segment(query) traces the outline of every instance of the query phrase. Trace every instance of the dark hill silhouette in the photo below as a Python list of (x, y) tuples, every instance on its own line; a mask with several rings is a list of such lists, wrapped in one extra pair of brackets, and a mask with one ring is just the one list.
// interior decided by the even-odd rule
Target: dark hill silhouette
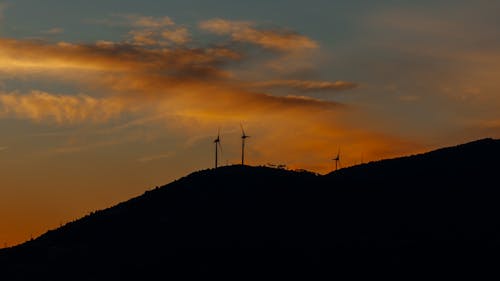
[(297, 172), (263, 167), (233, 166), (197, 172), (113, 207), (92, 214), (16, 247), (0, 251), (0, 280), (160, 280), (175, 276), (190, 277), (225, 276), (236, 280), (248, 277), (320, 276), (333, 277), (344, 273), (370, 275), (377, 271), (406, 270), (407, 277), (431, 268), (451, 269), (458, 272), (471, 268), (495, 268), (500, 260), (500, 191), (498, 181), (500, 150), (500, 140), (486, 139), (418, 155), (370, 163), (344, 169), (322, 176), (306, 172)]

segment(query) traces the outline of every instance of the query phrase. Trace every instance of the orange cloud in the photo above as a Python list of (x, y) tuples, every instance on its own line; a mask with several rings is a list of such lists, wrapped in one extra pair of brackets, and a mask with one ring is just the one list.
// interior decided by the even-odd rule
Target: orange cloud
[[(38, 122), (48, 122), (60, 124), (77, 124), (85, 122), (105, 124), (111, 120), (115, 123), (126, 122), (113, 128), (112, 132), (130, 130), (134, 127), (152, 124), (168, 127), (187, 137), (210, 134), (215, 126), (237, 124), (243, 120), (254, 128), (254, 138), (255, 159), (279, 162), (283, 161), (298, 166), (305, 163), (319, 171), (327, 171), (329, 155), (330, 150), (335, 151), (338, 144), (345, 144), (345, 151), (356, 155), (355, 147), (364, 147), (366, 159), (383, 155), (393, 155), (399, 146), (397, 139), (380, 134), (370, 128), (369, 121), (360, 122), (360, 116), (353, 117), (352, 106), (293, 94), (297, 92), (322, 91), (334, 91), (354, 88), (357, 84), (343, 81), (293, 80), (281, 80), (279, 75), (269, 72), (269, 80), (249, 82), (253, 80), (232, 69), (234, 65), (241, 67), (251, 59), (244, 50), (235, 45), (211, 44), (219, 47), (194, 47), (183, 45), (189, 36), (188, 32), (164, 19), (161, 23), (144, 18), (138, 26), (154, 29), (153, 37), (135, 38), (134, 43), (101, 41), (94, 44), (50, 43), (39, 41), (0, 39), (0, 71), (12, 77), (42, 77), (47, 80), (70, 82), (86, 87), (85, 95), (62, 95), (39, 91), (22, 94), (17, 92), (0, 94), (0, 117), (29, 119)], [(275, 50), (286, 51), (286, 55), (317, 48), (317, 43), (306, 37), (292, 32), (259, 30), (255, 28), (253, 23), (213, 20), (201, 23), (201, 28), (220, 34), (228, 34), (236, 41), (248, 43)], [(65, 152), (81, 152), (81, 147), (99, 147), (103, 144), (112, 145), (120, 141), (112, 139), (94, 145), (85, 143), (84, 146), (61, 148)], [(266, 90), (278, 87), (291, 92), (283, 96), (275, 96)], [(161, 44), (156, 37), (159, 30), (164, 39), (180, 44), (175, 46)], [(260, 69), (254, 70), (266, 74), (268, 61), (263, 61)], [(283, 52), (270, 53), (282, 59)], [(306, 51), (301, 56), (286, 56), (291, 59), (306, 56)], [(295, 135), (300, 131), (307, 135)], [(273, 145), (276, 149), (269, 149), (269, 144)]]
[(125, 17), (130, 21), (132, 25), (137, 27), (152, 28), (158, 28), (175, 25), (174, 21), (169, 17), (165, 16), (165, 17), (140, 16), (136, 15), (126, 15)]
[(190, 41), (190, 35), (188, 30), (184, 27), (180, 27), (172, 30), (165, 30), (161, 32), (162, 39), (163, 38), (177, 44), (184, 44)]
[(149, 29), (133, 30), (128, 33), (131, 37), (130, 43), (141, 46), (168, 46), (174, 44), (180, 45), (188, 43), (191, 39), (190, 34), (187, 28), (183, 27), (175, 27), (167, 29)]
[(195, 77), (199, 78), (203, 76), (216, 77), (224, 71), (218, 67), (222, 63), (237, 59), (240, 55), (235, 51), (222, 48), (145, 48), (124, 43), (105, 42), (101, 41), (95, 44), (74, 44), (63, 42), (56, 44), (49, 44), (44, 42), (7, 39), (0, 39), (0, 62), (1, 70), (9, 75), (22, 74), (26, 72), (36, 72), (40, 70), (49, 71), (57, 71), (65, 73), (69, 71), (79, 72), (84, 71), (119, 73), (146, 73), (152, 76), (159, 74), (168, 77)]
[(157, 45), (158, 43), (155, 32), (151, 30), (133, 30), (129, 32), (129, 34), (132, 38), (132, 42), (135, 44), (143, 46), (144, 45)]
[(213, 19), (207, 21), (201, 22), (199, 26), (201, 29), (220, 35), (230, 35), (234, 41), (256, 44), (262, 47), (282, 51), (295, 51), (307, 49), (314, 49), (318, 48), (318, 43), (307, 37), (290, 31), (278, 30), (263, 30), (254, 28), (255, 24), (250, 22), (238, 21), (232, 21), (221, 19)]
[(28, 119), (39, 122), (49, 120), (60, 124), (65, 123), (78, 123), (86, 121), (99, 122), (105, 122), (112, 118), (119, 116), (125, 109), (125, 104), (122, 99), (113, 98), (99, 99), (84, 95), (74, 96), (55, 95), (44, 92), (34, 91), (29, 94), (25, 95), (14, 93), (0, 94), (0, 116), (11, 116), (24, 119)]

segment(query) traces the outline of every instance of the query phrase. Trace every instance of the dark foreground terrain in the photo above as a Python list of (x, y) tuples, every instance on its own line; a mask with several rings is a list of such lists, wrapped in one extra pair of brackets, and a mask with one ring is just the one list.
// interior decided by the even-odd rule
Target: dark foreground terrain
[(227, 277), (237, 280), (248, 277), (259, 279), (293, 277), (309, 280), (340, 276), (345, 274), (370, 276), (380, 273), (391, 273), (403, 279), (436, 269), (442, 272), (484, 272), (500, 265), (500, 188), (498, 181), (500, 170), (500, 140), (485, 139), (471, 143), (414, 156), (364, 164), (322, 176), (304, 172), (297, 172), (260, 167), (233, 166), (198, 172), (108, 209), (100, 211), (45, 234), (34, 240), (10, 249), (0, 250), (0, 280), (173, 280), (193, 278)]

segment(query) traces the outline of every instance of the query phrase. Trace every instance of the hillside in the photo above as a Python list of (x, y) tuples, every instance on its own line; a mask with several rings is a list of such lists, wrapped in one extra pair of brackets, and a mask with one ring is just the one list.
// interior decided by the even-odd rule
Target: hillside
[(324, 176), (262, 167), (232, 166), (197, 172), (113, 207), (85, 217), (17, 247), (0, 251), (0, 272), (9, 280), (157, 280), (156, 276), (171, 277), (181, 275), (186, 278), (209, 275), (239, 277), (272, 275), (276, 277), (319, 274), (333, 277), (345, 271), (356, 274), (394, 269), (427, 268), (487, 267), (497, 265), (500, 246), (500, 192), (497, 180), (500, 166), (500, 140), (486, 139), (419, 155), (370, 163), (337, 171)]

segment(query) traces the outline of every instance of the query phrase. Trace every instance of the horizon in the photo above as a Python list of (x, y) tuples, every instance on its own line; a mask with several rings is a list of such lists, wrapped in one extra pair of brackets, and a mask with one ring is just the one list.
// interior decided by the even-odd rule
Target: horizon
[(253, 166), (239, 163), (233, 164), (223, 165), (216, 167), (206, 168), (199, 170), (190, 172), (160, 186), (150, 187), (143, 190), (138, 194), (124, 200), (102, 208), (93, 210), (64, 222), (61, 222), (59, 226), (42, 231), (39, 235), (35, 236), (30, 233), (30, 238), (13, 245), (9, 245), (5, 242), (4, 245), (0, 245), (0, 250), (13, 248), (35, 240), (55, 230), (59, 230), (66, 226), (79, 221), (91, 215), (116, 207), (121, 204), (142, 197), (150, 191), (158, 190), (160, 188), (165, 188), (177, 181), (180, 180), (203, 173), (209, 172), (213, 173), (218, 170), (239, 168), (240, 169), (269, 169), (277, 171), (285, 171), (293, 173), (306, 173), (314, 175), (316, 177), (325, 177), (336, 174), (337, 170), (347, 170), (358, 167), (358, 166), (371, 167), (380, 163), (409, 158), (413, 158), (428, 154), (438, 152), (444, 149), (451, 149), (468, 146), (489, 141), (500, 141), (500, 139), (488, 138), (484, 138), (469, 142), (447, 147), (442, 147), (435, 150), (427, 151), (421, 153), (377, 160), (368, 162), (364, 162), (345, 167), (340, 167), (324, 174), (322, 174), (303, 169), (290, 169), (285, 166), (283, 167), (279, 165), (261, 164)]
[(241, 163), (241, 124), (250, 137), (245, 144), (245, 165), (285, 164), (290, 169), (301, 169), (324, 174), (336, 168), (333, 159), (341, 149), (341, 167), (419, 153), (484, 138), (500, 138), (500, 99), (497, 78), (500, 68), (500, 40), (496, 34), (500, 24), (496, 12), (500, 4), (489, 1), (407, 1), (395, 4), (387, 0), (373, 2), (361, 1), (254, 1), (251, 5), (243, 1), (170, 1), (164, 4), (154, 0), (136, 1), (129, 0), (75, 1), (68, 2), (24, 0), (0, 1), (0, 227), (0, 246), (18, 244), (89, 212), (111, 206), (195, 171), (214, 167), (214, 141), (220, 129), (220, 165)]

